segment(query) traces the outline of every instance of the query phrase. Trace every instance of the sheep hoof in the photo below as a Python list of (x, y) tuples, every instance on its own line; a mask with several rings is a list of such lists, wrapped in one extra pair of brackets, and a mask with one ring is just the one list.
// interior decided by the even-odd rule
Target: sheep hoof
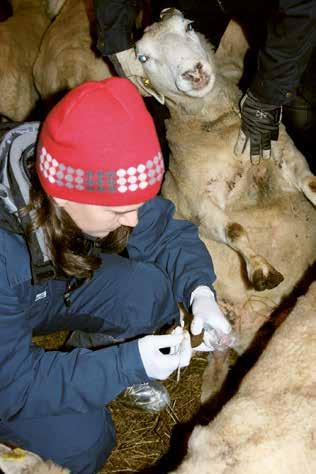
[(252, 282), (253, 286), (256, 291), (270, 290), (274, 288), (280, 284), (284, 279), (283, 275), (272, 267), (270, 267), (267, 275), (265, 275), (261, 267), (254, 271)]

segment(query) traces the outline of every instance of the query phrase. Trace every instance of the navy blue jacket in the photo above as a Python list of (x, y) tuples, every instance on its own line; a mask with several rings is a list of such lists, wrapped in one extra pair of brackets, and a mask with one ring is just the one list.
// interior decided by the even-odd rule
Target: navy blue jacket
[[(141, 361), (136, 340), (94, 351), (86, 349), (75, 349), (70, 352), (46, 351), (32, 343), (32, 336), (39, 326), (45, 329), (45, 318), (51, 317), (52, 307), (62, 308), (64, 281), (51, 279), (41, 284), (32, 284), (31, 257), (24, 236), (0, 227), (0, 420), (10, 420), (16, 417), (29, 418), (75, 412), (84, 412), (102, 407), (113, 399), (128, 386), (148, 380)], [(128, 250), (130, 261), (148, 262), (158, 267), (168, 275), (173, 293), (178, 302), (183, 302), (188, 308), (191, 292), (199, 285), (211, 286), (215, 278), (211, 260), (206, 248), (199, 238), (196, 226), (186, 221), (173, 219), (175, 207), (171, 202), (157, 196), (143, 205), (139, 211), (139, 222), (129, 237)], [(124, 329), (124, 315), (115, 309), (109, 318), (122, 318), (116, 325), (122, 329), (115, 336), (121, 338), (135, 337), (135, 328)], [(25, 133), (37, 134), (37, 126), (31, 123)], [(143, 296), (141, 286), (133, 296), (135, 301), (141, 300)], [(140, 311), (137, 317), (140, 322), (148, 316)], [(0, 149), (0, 163), (6, 161)], [(53, 318), (58, 320), (59, 315), (57, 310)], [(75, 328), (76, 320), (72, 319)]]

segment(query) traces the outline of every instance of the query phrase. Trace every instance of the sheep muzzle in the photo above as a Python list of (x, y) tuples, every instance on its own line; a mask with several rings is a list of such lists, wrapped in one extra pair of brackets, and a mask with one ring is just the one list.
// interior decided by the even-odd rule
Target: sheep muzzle
[(186, 80), (191, 82), (194, 89), (201, 89), (208, 85), (210, 81), (210, 75), (206, 72), (204, 71), (203, 66), (201, 62), (198, 62), (193, 69), (185, 71), (185, 72), (181, 74), (182, 78)]

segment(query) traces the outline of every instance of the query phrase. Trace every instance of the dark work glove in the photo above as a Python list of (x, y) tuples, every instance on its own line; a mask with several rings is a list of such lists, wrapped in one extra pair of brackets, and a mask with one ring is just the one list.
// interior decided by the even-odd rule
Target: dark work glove
[(133, 46), (133, 31), (137, 14), (136, 1), (134, 0), (94, 0), (94, 7), (97, 24), (97, 48), (103, 56), (106, 56), (126, 50)]
[(281, 119), (282, 107), (263, 103), (258, 100), (249, 90), (243, 97), (240, 103), (241, 121), (241, 127), (235, 147), (234, 151), (236, 155), (243, 154), (249, 139), (250, 143), (250, 158), (252, 163), (256, 164), (260, 162), (261, 157), (265, 159), (270, 158), (271, 154), (271, 141), (277, 141), (279, 132), (279, 126)]

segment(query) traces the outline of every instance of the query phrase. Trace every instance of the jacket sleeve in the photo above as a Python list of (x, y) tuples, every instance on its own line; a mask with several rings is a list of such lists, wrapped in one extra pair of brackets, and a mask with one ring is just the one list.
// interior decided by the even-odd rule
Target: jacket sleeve
[(0, 286), (0, 421), (13, 419), (17, 415), (21, 418), (29, 418), (75, 412), (83, 412), (102, 407), (113, 399), (128, 386), (137, 383), (141, 383), (148, 380), (139, 353), (137, 341), (128, 342), (120, 345), (94, 351), (83, 349), (75, 349), (68, 353), (53, 351), (49, 352), (32, 344), (32, 331), (15, 290), (11, 288), (6, 275), (5, 260), (0, 256), (0, 269), (1, 273)]
[(133, 44), (132, 33), (137, 13), (136, 2), (132, 0), (94, 0), (94, 6), (97, 28), (97, 47), (103, 56), (114, 54), (131, 48)]
[(193, 224), (185, 220), (177, 220), (173, 218), (175, 207), (172, 202), (160, 197), (156, 197), (143, 205), (139, 211), (139, 222), (130, 236), (128, 244), (128, 252), (131, 259), (155, 263), (167, 273), (171, 281), (177, 302), (182, 302), (188, 310), (191, 294), (197, 286), (204, 285), (212, 288), (212, 284), (216, 279), (211, 258), (204, 244), (199, 238), (197, 227)]
[(258, 66), (256, 74), (250, 88), (253, 94), (262, 101), (270, 104), (281, 105), (285, 104), (292, 99), (299, 84), (303, 73), (311, 56), (313, 50), (316, 46), (316, 4), (315, 0), (280, 0), (280, 6), (277, 14), (273, 15), (269, 21), (265, 46), (260, 51), (258, 57)]

